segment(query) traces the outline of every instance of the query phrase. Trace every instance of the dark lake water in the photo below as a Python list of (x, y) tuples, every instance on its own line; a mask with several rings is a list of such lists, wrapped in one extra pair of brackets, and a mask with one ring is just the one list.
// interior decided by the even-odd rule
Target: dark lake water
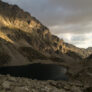
[(12, 66), (4, 67), (0, 67), (0, 74), (7, 75), (5, 74), (10, 74), (11, 76), (20, 77), (24, 77), (33, 79), (42, 80), (68, 80), (68, 78), (66, 74), (67, 70), (67, 69), (59, 65), (51, 64), (43, 64), (37, 63), (39, 64), (33, 64), (21, 66)]

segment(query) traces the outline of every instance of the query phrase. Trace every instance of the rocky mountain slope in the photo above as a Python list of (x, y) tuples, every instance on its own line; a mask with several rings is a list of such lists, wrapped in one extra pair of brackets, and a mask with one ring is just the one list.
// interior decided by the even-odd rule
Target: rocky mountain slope
[[(34, 17), (29, 14), (29, 13), (24, 11), (21, 9), (16, 5), (10, 5), (4, 2), (0, 1), (0, 66), (8, 66), (23, 65), (33, 63), (55, 63), (60, 64), (68, 68), (69, 68), (69, 73), (73, 73), (74, 74), (80, 71), (83, 65), (79, 63), (81, 63), (86, 60), (82, 59), (82, 54), (79, 52), (83, 52), (82, 49), (77, 48), (74, 46), (64, 42), (61, 38), (60, 40), (57, 36), (51, 34), (49, 29), (41, 23)], [(77, 66), (74, 66), (75, 65)]]
[[(1, 58), (0, 63), (4, 65), (13, 65), (28, 64), (34, 60), (39, 59), (48, 59), (52, 60), (57, 59), (57, 57), (61, 59), (61, 56), (64, 56), (61, 61), (65, 60), (66, 61), (70, 58), (72, 62), (74, 59), (74, 57), (67, 55), (69, 54), (64, 54), (68, 52), (68, 51), (65, 44), (63, 40), (58, 38), (57, 36), (51, 34), (48, 28), (38, 21), (35, 17), (31, 16), (28, 12), (26, 12), (21, 9), (16, 5), (10, 5), (1, 1), (0, 2), (0, 46), (1, 44), (0, 52), (0, 56)], [(4, 58), (5, 56), (7, 58)], [(3, 55), (4, 57), (2, 57)]]
[[(16, 58), (19, 58), (19, 61), (23, 61), (21, 63), (26, 61), (27, 62), (31, 61), (36, 58), (40, 59), (42, 58), (46, 58), (51, 56), (56, 57), (56, 56), (60, 56), (60, 57), (65, 54), (65, 56), (70, 56), (70, 54), (74, 53), (79, 57), (85, 58), (89, 56), (92, 52), (91, 47), (87, 49), (81, 49), (74, 46), (68, 43), (66, 43), (61, 39), (60, 39), (56, 36), (51, 34), (48, 28), (38, 21), (35, 17), (31, 16), (28, 12), (26, 12), (21, 9), (16, 5), (10, 5), (1, 1), (0, 2), (0, 41), (1, 47), (2, 47), (0, 51), (1, 53), (3, 52), (4, 54), (8, 52), (7, 58), (11, 57), (11, 61), (16, 61)], [(34, 56), (31, 56), (33, 53), (34, 53), (34, 55)], [(35, 56), (36, 53), (37, 54), (36, 57)], [(30, 56), (28, 55), (30, 54)]]

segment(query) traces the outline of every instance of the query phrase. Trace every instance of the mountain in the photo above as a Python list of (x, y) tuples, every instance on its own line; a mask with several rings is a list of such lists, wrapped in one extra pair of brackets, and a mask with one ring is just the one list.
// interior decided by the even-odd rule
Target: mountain
[[(63, 39), (61, 39), (56, 36), (51, 34), (50, 30), (45, 26), (38, 20), (30, 14), (21, 9), (16, 5), (10, 5), (7, 3), (0, 1), (0, 65), (3, 66), (10, 66), (23, 65), (33, 63), (57, 63), (67, 67), (68, 68), (70, 73), (75, 73), (82, 69), (77, 67), (81, 67), (81, 62), (84, 61), (83, 56), (82, 57), (84, 50), (82, 49), (80, 49), (70, 44), (64, 42)], [(77, 66), (74, 66), (75, 65)]]
[[(37, 59), (49, 59), (47, 58), (53, 59), (52, 56), (58, 57), (63, 56), (61, 55), (67, 52), (67, 51), (63, 40), (58, 38), (57, 36), (51, 34), (48, 28), (45, 26), (34, 17), (29, 14), (29, 13), (24, 11), (21, 9), (16, 5), (10, 5), (4, 2), (0, 1), (0, 46), (1, 44), (0, 52), (0, 56), (1, 58), (0, 63), (2, 64), (6, 64), (6, 62), (10, 64), (11, 65), (30, 63), (32, 60)], [(4, 58), (5, 57), (7, 58)]]

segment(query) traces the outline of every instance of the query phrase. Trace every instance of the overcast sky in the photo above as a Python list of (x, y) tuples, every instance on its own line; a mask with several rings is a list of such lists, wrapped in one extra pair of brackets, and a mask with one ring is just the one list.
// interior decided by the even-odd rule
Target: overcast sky
[(63, 38), (66, 42), (71, 43), (77, 46), (78, 47), (86, 48), (88, 47), (92, 47), (92, 0), (4, 0), (2, 1), (8, 2), (12, 4), (16, 4), (20, 6), (20, 7), (26, 11), (30, 12), (32, 16), (34, 16), (38, 19), (51, 30), (52, 33), (55, 34), (61, 38)]

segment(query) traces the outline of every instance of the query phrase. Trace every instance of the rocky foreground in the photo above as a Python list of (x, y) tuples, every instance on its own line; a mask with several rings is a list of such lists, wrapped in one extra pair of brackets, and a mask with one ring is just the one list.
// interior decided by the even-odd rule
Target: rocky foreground
[(9, 76), (10, 75), (4, 76), (5, 75), (0, 75), (0, 92), (92, 92), (92, 85), (87, 84), (89, 83), (84, 83), (77, 80), (69, 82), (71, 81), (66, 82), (68, 81), (53, 81), (49, 80), (47, 81), (42, 81), (34, 80), (23, 78), (17, 77), (17, 78)]

